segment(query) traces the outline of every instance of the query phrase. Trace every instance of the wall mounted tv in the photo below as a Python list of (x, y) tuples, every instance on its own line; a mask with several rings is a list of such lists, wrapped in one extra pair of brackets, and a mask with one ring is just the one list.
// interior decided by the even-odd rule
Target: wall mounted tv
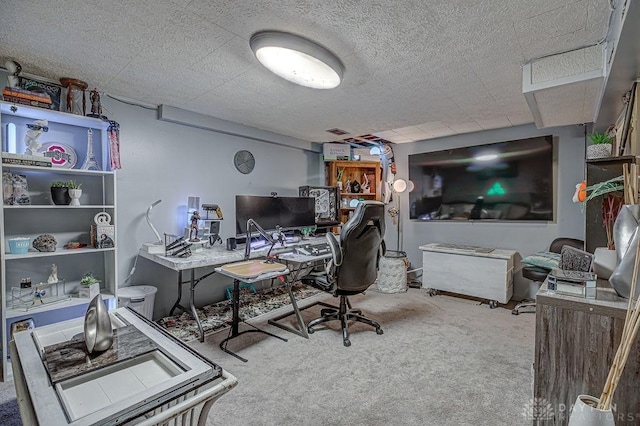
[(553, 136), (544, 136), (482, 145), (409, 155), (409, 179), (416, 185), (409, 195), (410, 219), (422, 221), (447, 220), (553, 221), (554, 217), (555, 196), (554, 192), (555, 154)]
[(277, 225), (286, 230), (294, 230), (315, 225), (315, 197), (296, 197), (264, 196), (236, 195), (235, 204), (236, 212), (236, 234), (239, 236), (245, 236), (247, 231), (246, 226), (248, 219), (252, 219), (260, 226), (267, 231), (275, 230)]

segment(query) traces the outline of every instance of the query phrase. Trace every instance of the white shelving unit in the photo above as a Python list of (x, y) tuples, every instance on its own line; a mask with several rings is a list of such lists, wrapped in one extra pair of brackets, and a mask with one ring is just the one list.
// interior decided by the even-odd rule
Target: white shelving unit
[[(86, 272), (92, 272), (101, 282), (101, 291), (110, 308), (114, 308), (117, 294), (117, 240), (113, 248), (91, 248), (90, 231), (94, 216), (100, 212), (107, 212), (112, 218), (111, 224), (116, 225), (116, 175), (110, 168), (108, 139), (107, 134), (108, 123), (98, 119), (38, 108), (0, 102), (0, 133), (2, 137), (2, 158), (9, 148), (7, 125), (11, 123), (16, 135), (15, 143), (17, 154), (25, 153), (25, 135), (28, 130), (27, 124), (33, 124), (35, 120), (48, 120), (48, 131), (41, 134), (39, 140), (41, 144), (55, 142), (73, 148), (78, 162), (71, 168), (18, 165), (2, 163), (2, 172), (26, 176), (31, 205), (2, 205), (0, 212), (0, 265), (1, 285), (0, 292), (1, 330), (0, 365), (3, 381), (11, 376), (8, 346), (12, 323), (31, 318), (37, 327), (83, 316), (90, 299), (77, 297), (80, 280)], [(21, 278), (31, 277), (32, 289), (41, 282), (46, 284), (53, 264), (57, 264), (58, 278), (65, 281), (64, 291), (69, 297), (26, 310), (11, 307), (11, 287), (19, 287)], [(81, 206), (53, 205), (50, 192), (50, 182), (70, 180), (82, 184)], [(56, 250), (52, 252), (39, 252), (31, 246), (26, 254), (10, 253), (8, 240), (15, 237), (29, 237), (31, 242), (41, 234), (52, 234), (56, 240)], [(93, 151), (101, 171), (80, 169), (87, 154), (88, 129), (92, 129)], [(64, 248), (71, 241), (86, 244), (86, 247), (71, 249)]]

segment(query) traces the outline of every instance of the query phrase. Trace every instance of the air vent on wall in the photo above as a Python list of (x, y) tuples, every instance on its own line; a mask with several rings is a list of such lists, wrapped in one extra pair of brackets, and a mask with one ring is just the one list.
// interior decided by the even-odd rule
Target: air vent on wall
[(608, 58), (606, 45), (597, 45), (546, 57), (530, 62), (523, 67), (523, 92), (538, 128), (585, 123), (595, 121), (597, 116), (605, 87), (607, 67), (606, 63)]
[(338, 128), (332, 128), (334, 129), (325, 130), (328, 132), (337, 135), (345, 135), (350, 133), (346, 131)]

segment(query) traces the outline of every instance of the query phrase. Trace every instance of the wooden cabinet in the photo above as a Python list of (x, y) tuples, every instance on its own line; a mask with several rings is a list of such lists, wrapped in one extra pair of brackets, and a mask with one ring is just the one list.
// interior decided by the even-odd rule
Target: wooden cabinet
[[(15, 185), (3, 185), (4, 197), (0, 215), (0, 261), (1, 361), (0, 367), (5, 380), (11, 370), (8, 366), (8, 344), (13, 324), (27, 320), (36, 327), (83, 316), (90, 300), (78, 296), (81, 278), (90, 271), (100, 282), (100, 290), (109, 307), (115, 307), (117, 287), (117, 238), (102, 237), (106, 242), (94, 248), (91, 243), (91, 230), (97, 213), (110, 215), (110, 225), (116, 225), (116, 174), (110, 167), (107, 129), (109, 124), (98, 119), (43, 109), (0, 102), (0, 120), (3, 144), (2, 161), (3, 184), (17, 176), (27, 182), (27, 191), (22, 193), (20, 203), (13, 196), (16, 192)], [(20, 164), (11, 153), (24, 154), (27, 131), (34, 127), (35, 120), (48, 120), (39, 122), (47, 128), (38, 138), (38, 153), (51, 152), (53, 166)], [(81, 185), (82, 194), (79, 199), (79, 205), (55, 205), (52, 200), (51, 182), (67, 182), (71, 180)], [(31, 243), (41, 235), (51, 235), (55, 240), (55, 251), (37, 251)], [(11, 250), (9, 241), (21, 237), (25, 243), (23, 250)], [(48, 283), (53, 264), (57, 270), (58, 283)], [(95, 165), (89, 170), (82, 168), (86, 158), (93, 158)], [(21, 288), (22, 278), (31, 280), (31, 288)], [(72, 241), (80, 244), (67, 247)]]
[[(587, 299), (548, 293), (546, 281), (541, 287), (536, 296), (536, 316), (534, 382), (534, 401), (539, 401), (550, 406), (534, 425), (568, 425), (570, 409), (580, 393), (600, 397), (621, 338), (627, 308), (628, 300), (619, 297), (605, 280), (598, 280), (597, 299)], [(640, 372), (640, 360), (639, 343), (634, 343), (613, 398), (616, 425), (639, 425), (640, 405), (637, 391)]]
[[(350, 214), (356, 209), (351, 200), (381, 200), (381, 166), (379, 162), (343, 161), (333, 161), (326, 164), (325, 179), (327, 186), (338, 186), (340, 189), (340, 222), (344, 223), (349, 219)], [(368, 189), (363, 189), (362, 185), (364, 181), (368, 181), (369, 185)], [(360, 185), (351, 185), (355, 180)], [(354, 188), (358, 192), (353, 192)]]
[[(585, 247), (586, 251), (593, 253), (596, 247), (607, 247), (607, 240), (606, 231), (603, 225), (602, 216), (602, 204), (603, 196), (588, 201), (585, 210)], [(588, 160), (586, 162), (586, 184), (589, 186), (623, 175), (623, 164), (632, 164), (635, 160), (635, 156), (622, 156)], [(622, 196), (622, 191), (618, 194)]]

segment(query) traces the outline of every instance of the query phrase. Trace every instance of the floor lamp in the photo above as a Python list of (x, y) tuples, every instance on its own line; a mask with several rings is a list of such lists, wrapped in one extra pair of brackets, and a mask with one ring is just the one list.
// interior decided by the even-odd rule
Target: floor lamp
[(394, 180), (392, 187), (393, 191), (396, 195), (397, 207), (394, 212), (397, 217), (397, 251), (402, 251), (402, 246), (400, 237), (402, 228), (401, 221), (400, 198), (400, 194), (406, 192), (410, 192), (413, 190), (414, 186), (413, 182), (409, 181), (400, 178)]

